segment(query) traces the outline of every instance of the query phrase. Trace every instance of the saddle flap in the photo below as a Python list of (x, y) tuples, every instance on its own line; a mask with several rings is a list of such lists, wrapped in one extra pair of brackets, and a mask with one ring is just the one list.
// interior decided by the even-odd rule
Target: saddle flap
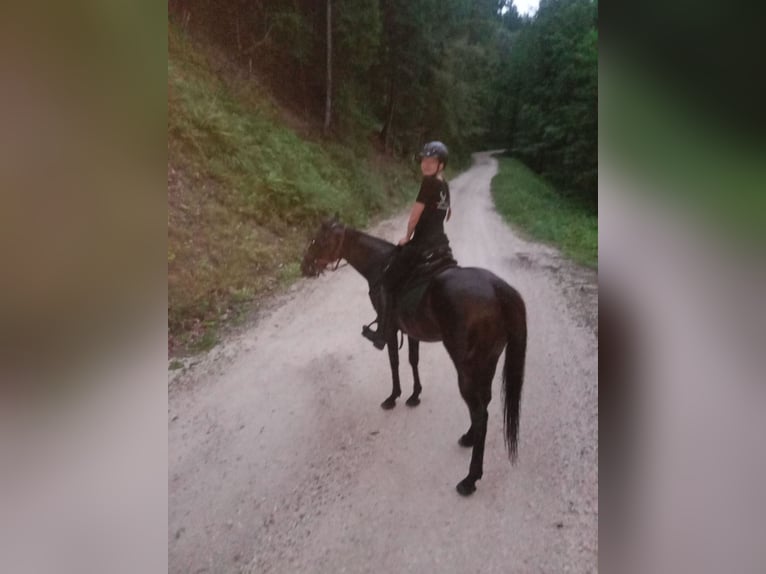
[(457, 263), (453, 257), (449, 246), (441, 246), (422, 253), (420, 257), (408, 275), (395, 291), (394, 296), (401, 313), (405, 315), (414, 314), (424, 295), (431, 279), (446, 269), (457, 266)]

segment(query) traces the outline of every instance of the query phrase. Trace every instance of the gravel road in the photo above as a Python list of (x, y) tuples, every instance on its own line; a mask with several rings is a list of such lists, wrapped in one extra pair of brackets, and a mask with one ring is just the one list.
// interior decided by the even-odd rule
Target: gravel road
[[(413, 409), (403, 405), (413, 386), (404, 347), (401, 366), (403, 397), (391, 412), (378, 407), (391, 390), (388, 358), (360, 335), (361, 326), (373, 318), (365, 281), (350, 267), (299, 282), (277, 299), (248, 327), (184, 369), (169, 372), (169, 498), (168, 521), (169, 573), (210, 573), (478, 573), (597, 572), (598, 525), (598, 353), (596, 273), (566, 262), (554, 249), (521, 238), (494, 213), (489, 187), (498, 165), (489, 153), (478, 153), (472, 168), (451, 181), (453, 217), (445, 227), (459, 264), (489, 268), (519, 290), (527, 305), (529, 335), (521, 416), (518, 465), (510, 466), (503, 444), (500, 373), (495, 376), (485, 452), (484, 475), (475, 494), (463, 499), (454, 488), (467, 472), (471, 452), (456, 443), (469, 424), (468, 411), (459, 394), (455, 370), (441, 344), (421, 344), (422, 403)], [(406, 212), (378, 225), (370, 232), (394, 241), (406, 230)]]

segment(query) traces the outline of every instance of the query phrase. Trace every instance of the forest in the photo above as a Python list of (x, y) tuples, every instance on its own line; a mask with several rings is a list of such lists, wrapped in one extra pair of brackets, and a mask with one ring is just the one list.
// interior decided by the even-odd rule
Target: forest
[(509, 0), (169, 0), (168, 43), (168, 317), (170, 350), (202, 350), (215, 344), (217, 326), (242, 319), (254, 303), (294, 282), (307, 231), (323, 218), (336, 213), (350, 225), (362, 226), (406, 206), (417, 188), (417, 165), (412, 159), (426, 141), (439, 139), (450, 147), (450, 178), (468, 166), (473, 151), (506, 149), (494, 190), (498, 210), (532, 237), (554, 245), (583, 265), (597, 264), (597, 4), (588, 0), (542, 0), (534, 15), (521, 15)]
[(470, 151), (503, 147), (553, 184), (560, 193), (581, 199), (595, 211), (597, 202), (597, 117), (598, 3), (590, 0), (542, 0), (534, 16), (520, 16), (511, 0), (170, 0), (170, 20), (198, 30), (227, 53), (236, 65), (266, 83), (282, 104), (322, 127), (323, 136), (346, 142), (374, 141), (384, 152), (401, 158), (413, 155), (426, 140), (437, 139), (447, 142), (458, 165), (467, 163)]

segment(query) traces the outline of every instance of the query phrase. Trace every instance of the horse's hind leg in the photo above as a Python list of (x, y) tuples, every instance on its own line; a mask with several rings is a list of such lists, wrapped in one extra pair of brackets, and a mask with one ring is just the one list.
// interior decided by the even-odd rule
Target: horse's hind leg
[(422, 389), (419, 377), (418, 367), (419, 357), (419, 341), (411, 337), (408, 337), (409, 361), (412, 368), (414, 383), (413, 392), (406, 402), (407, 406), (416, 406), (420, 404), (420, 400), (419, 397)]
[(468, 430), (459, 438), (458, 443), (460, 446), (467, 447), (473, 447), (475, 442), (474, 440), (473, 427), (472, 423)]
[(473, 446), (472, 455), (468, 475), (457, 485), (457, 489), (460, 494), (466, 496), (472, 494), (476, 489), (475, 482), (482, 478), (484, 452), (488, 418), (488, 405), (491, 399), (491, 383), (492, 377), (483, 377), (472, 379), (466, 378), (461, 380), (461, 393), (469, 408), (471, 420), (471, 427), (466, 435), (470, 435), (468, 440), (472, 440)]
[(462, 495), (466, 496), (472, 494), (476, 489), (475, 482), (483, 477), (483, 464), (485, 441), (487, 429), (488, 416), (487, 405), (482, 405), (471, 409), (472, 430), (473, 440), (474, 441), (470, 466), (468, 475), (457, 485), (457, 491)]
[(388, 353), (392, 375), (392, 392), (390, 396), (382, 402), (380, 406), (386, 410), (394, 408), (396, 404), (396, 399), (401, 395), (401, 391), (399, 373), (399, 361), (397, 340), (397, 333), (394, 329), (387, 342)]
[[(471, 424), (465, 434), (462, 435), (458, 440), (458, 445), (465, 447), (473, 447), (475, 443), (474, 426), (473, 421), (473, 417), (471, 417)], [(466, 379), (461, 375), (459, 375), (459, 386), (461, 390), (461, 394), (463, 393), (463, 389), (469, 387), (466, 383)], [(465, 399), (465, 395), (463, 395), (466, 402), (469, 406), (469, 413), (471, 410), (469, 399)]]

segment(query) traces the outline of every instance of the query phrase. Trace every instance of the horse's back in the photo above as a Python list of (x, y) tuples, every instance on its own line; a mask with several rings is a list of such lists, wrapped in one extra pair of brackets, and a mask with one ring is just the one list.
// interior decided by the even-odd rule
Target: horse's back
[(455, 267), (445, 271), (435, 278), (432, 285), (437, 303), (447, 306), (474, 304), (480, 301), (491, 303), (497, 300), (499, 292), (517, 293), (515, 289), (504, 280), (489, 270), (476, 267)]
[(515, 293), (515, 290), (502, 279), (487, 269), (471, 267), (452, 267), (440, 273), (432, 279), (416, 314), (403, 320), (407, 333), (423, 341), (444, 341), (449, 348), (449, 340), (454, 337), (459, 338), (471, 333), (494, 339), (504, 327), (504, 320), (503, 293)]

